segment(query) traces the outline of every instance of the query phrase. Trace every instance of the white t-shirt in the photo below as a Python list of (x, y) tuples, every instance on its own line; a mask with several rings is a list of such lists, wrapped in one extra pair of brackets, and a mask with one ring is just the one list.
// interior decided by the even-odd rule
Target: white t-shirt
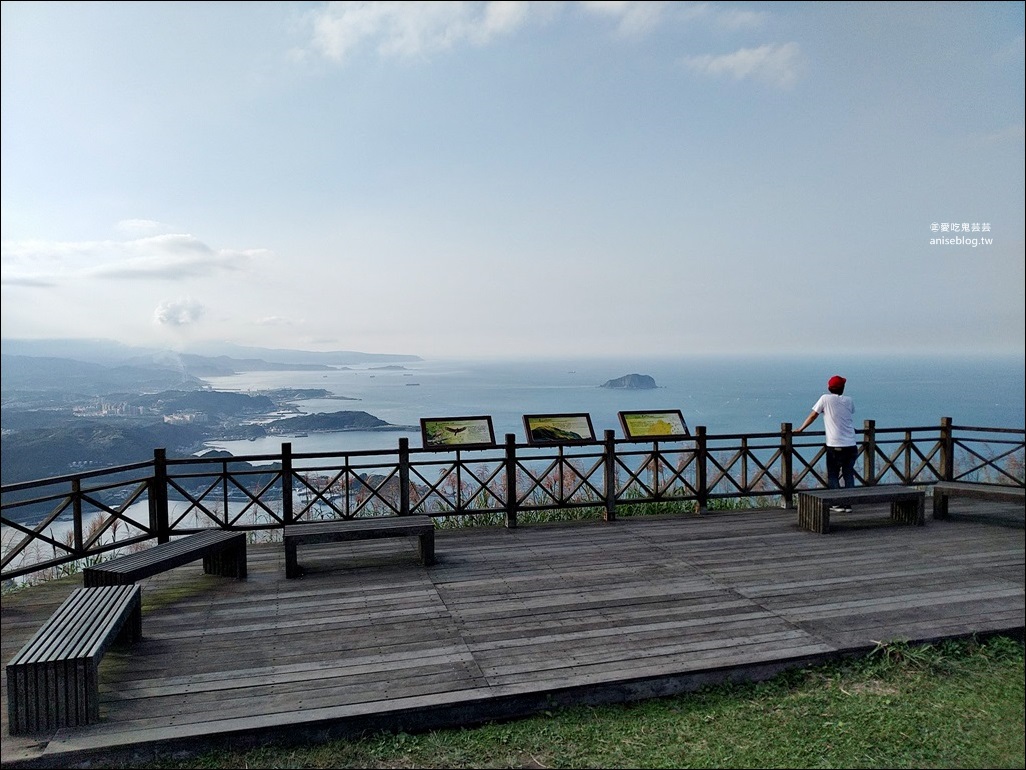
[(853, 417), (855, 409), (853, 400), (849, 397), (826, 392), (813, 407), (813, 411), (824, 416), (826, 439), (826, 445), (832, 447), (841, 447), (856, 446), (856, 440)]

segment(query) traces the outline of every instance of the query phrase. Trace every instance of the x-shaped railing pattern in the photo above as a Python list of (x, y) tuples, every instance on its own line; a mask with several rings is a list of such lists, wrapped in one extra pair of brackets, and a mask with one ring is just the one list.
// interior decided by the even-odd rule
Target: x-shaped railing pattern
[[(697, 495), (697, 486), (694, 479), (697, 454), (692, 450), (671, 450), (655, 449), (651, 452), (637, 453), (618, 452), (615, 459), (616, 479), (616, 501), (635, 502), (642, 499), (657, 501), (668, 497), (681, 498)], [(631, 466), (630, 460), (635, 460), (638, 465)], [(679, 457), (676, 462), (670, 461), (673, 456)], [(621, 482), (621, 470), (624, 474)]]
[(410, 503), (411, 513), (438, 515), (477, 513), (503, 511), (506, 505), (506, 488), (503, 463), (499, 461), (480, 461), (474, 464), (457, 459), (449, 463), (432, 466), (439, 468), (436, 479), (432, 481), (415, 465), (411, 466)]
[[(778, 463), (778, 472), (780, 468), (779, 461), (782, 455), (780, 447), (769, 448), (761, 447), (752, 448), (743, 439), (742, 446), (731, 454), (709, 451), (708, 456), (708, 464), (717, 470), (708, 480), (708, 487), (710, 494), (724, 494), (720, 490), (721, 485), (727, 486), (730, 494), (750, 495), (759, 494), (782, 494), (785, 490), (785, 481), (779, 474), (775, 474), (771, 469), (774, 463)], [(761, 460), (758, 451), (770, 451), (769, 459)], [(740, 466), (738, 474), (731, 473)], [(754, 465), (755, 475), (751, 475), (751, 470)]]
[[(602, 481), (597, 487), (593, 480), (596, 475), (603, 478), (603, 458), (597, 458), (590, 466), (578, 467), (580, 463), (587, 463), (590, 457), (566, 457), (561, 454), (536, 467), (532, 462), (517, 461), (518, 474), (517, 499), (518, 506), (545, 508), (585, 504), (599, 504), (603, 499)], [(520, 480), (527, 481), (526, 485), (521, 485)]]
[[(1022, 484), (1023, 462), (1023, 447), (1021, 443), (1009, 442), (997, 444), (1008, 448), (999, 450), (990, 457), (985, 456), (973, 447), (978, 443), (991, 449), (997, 442), (972, 442), (966, 439), (955, 438), (954, 442), (956, 453), (956, 470), (953, 480), (977, 480), (981, 474), (990, 476), (989, 483)], [(1010, 468), (1019, 471), (1018, 479)], [(1005, 461), (1004, 465), (999, 465), (999, 461)]]
[[(189, 474), (185, 477), (193, 480), (210, 479), (198, 492), (175, 477), (167, 477), (168, 487), (175, 490), (188, 505), (175, 512), (169, 522), (170, 531), (183, 526), (191, 516), (194, 522), (185, 531), (194, 531), (197, 527), (195, 519), (208, 520), (222, 528), (231, 528), (244, 520), (247, 515), (258, 509), (278, 523), (282, 523), (281, 517), (266, 501), (269, 491), (280, 484), (281, 472), (270, 472), (271, 478), (257, 491), (251, 491), (241, 480), (247, 475), (255, 475), (228, 469), (228, 463), (224, 462), (220, 471), (208, 473)], [(236, 501), (231, 491), (239, 492), (246, 502), (233, 512), (231, 503)], [(260, 472), (259, 477), (267, 476), (267, 472)]]
[[(597, 505), (609, 519), (618, 505), (771, 496), (789, 500), (799, 490), (826, 486), (824, 448), (820, 440), (804, 437), (800, 445), (787, 425), (778, 434), (708, 436), (701, 427), (695, 437), (676, 441), (616, 440), (608, 430), (604, 441), (545, 447), (517, 444), (510, 435), (504, 447), (450, 452), (411, 451), (403, 438), (398, 450), (294, 455), (283, 443), (282, 454), (222, 459), (184, 458), (169, 460), (157, 449), (153, 461), (3, 487), (0, 579), (51, 569), (156, 538), (163, 539), (210, 527), (240, 530), (275, 529), (304, 520), (416, 514), (444, 517), (503, 512), (514, 526), (516, 512)], [(868, 420), (859, 445), (856, 474), (860, 485), (891, 483), (927, 485), (941, 479), (1022, 486), (1026, 431), (994, 428), (960, 428), (945, 417), (939, 430), (926, 428), (877, 429)]]
[(887, 454), (879, 443), (875, 445), (876, 458), (883, 460), (883, 465), (875, 464), (875, 475), (878, 483), (886, 483), (913, 484), (923, 478), (925, 472), (929, 471), (932, 476), (925, 476), (931, 481), (941, 476), (939, 462), (942, 452), (942, 446), (939, 442), (932, 445), (927, 452), (923, 452), (913, 439), (911, 433), (906, 432), (904, 439), (898, 442), (891, 453)]

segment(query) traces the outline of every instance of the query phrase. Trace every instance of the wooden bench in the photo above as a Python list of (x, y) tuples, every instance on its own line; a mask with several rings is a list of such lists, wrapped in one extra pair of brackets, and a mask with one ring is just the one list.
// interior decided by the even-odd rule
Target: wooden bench
[(835, 506), (852, 506), (858, 504), (891, 503), (891, 521), (895, 523), (925, 525), (925, 492), (913, 487), (894, 485), (879, 486), (803, 491), (798, 492), (798, 523), (800, 528), (821, 534), (830, 533), (830, 507)]
[(304, 544), (351, 541), (376, 538), (418, 536), (418, 553), (420, 563), (427, 567), (434, 563), (434, 524), (431, 517), (423, 515), (395, 516), (342, 520), (331, 520), (285, 526), (283, 532), (286, 578), (298, 578), (304, 573), (297, 560), (297, 545)]
[(9, 730), (12, 735), (54, 731), (61, 727), (85, 725), (99, 721), (98, 667), (104, 654), (114, 641), (134, 642), (141, 638), (141, 588), (137, 586), (108, 586), (97, 588), (77, 588), (72, 593), (6, 666)]
[(948, 500), (952, 497), (964, 497), (973, 499), (1024, 503), (1026, 499), (1026, 488), (1000, 485), (966, 482), (939, 481), (932, 486), (933, 507), (933, 518), (938, 519), (948, 519)]
[(247, 575), (246, 552), (246, 533), (220, 530), (207, 530), (170, 541), (139, 552), (126, 555), (84, 569), (84, 586), (89, 587), (108, 585), (129, 585), (139, 580), (202, 558), (205, 573), (244, 579)]

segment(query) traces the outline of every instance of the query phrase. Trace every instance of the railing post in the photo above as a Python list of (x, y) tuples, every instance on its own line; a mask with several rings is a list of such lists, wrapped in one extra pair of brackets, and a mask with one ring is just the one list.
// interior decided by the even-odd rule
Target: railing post
[(741, 489), (746, 493), (750, 493), (749, 484), (748, 464), (749, 456), (749, 442), (747, 436), (742, 436), (740, 449), (741, 455)]
[(706, 511), (707, 507), (709, 492), (707, 485), (707, 464), (708, 460), (707, 431), (706, 426), (697, 426), (695, 438), (696, 458), (697, 513), (701, 514)]
[(904, 435), (904, 466), (902, 484), (912, 484), (912, 451), (913, 441), (912, 432), (907, 430)]
[(616, 520), (616, 485), (615, 452), (615, 430), (606, 429), (604, 433), (604, 448), (603, 453), (604, 475), (604, 498), (605, 502), (604, 513), (604, 520), (608, 522)]
[(941, 458), (941, 465), (940, 480), (945, 481), (953, 481), (955, 476), (954, 471), (954, 448), (953, 425), (952, 418), (942, 416), (940, 430)]
[(76, 478), (71, 481), (72, 496), (74, 551), (77, 555), (82, 555), (84, 534), (84, 523), (82, 519), (82, 511), (81, 480)]
[(170, 536), (168, 493), (168, 481), (166, 449), (159, 448), (154, 450), (153, 496), (154, 502), (152, 513), (154, 520), (150, 523), (156, 535), (159, 544), (169, 542)]
[(291, 442), (282, 442), (281, 482), (282, 488), (282, 516), (284, 525), (294, 524), (293, 477), (293, 469), (292, 446)]
[(508, 432), (505, 436), (505, 455), (504, 464), (506, 480), (505, 526), (510, 529), (517, 527), (517, 486), (516, 435)]
[(460, 448), (454, 448), (455, 457), (454, 468), (455, 474), (454, 497), (454, 513), (460, 515), (465, 510), (463, 500), (462, 468), (463, 464)]
[(229, 460), (224, 460), (221, 464), (222, 472), (221, 476), (222, 482), (222, 497), (223, 513), (224, 517), (223, 522), (219, 522), (221, 529), (229, 529), (228, 523), (231, 517), (230, 513), (229, 482)]
[(784, 421), (781, 425), (781, 442), (780, 447), (783, 484), (783, 508), (789, 509), (794, 507), (793, 457), (793, 439), (792, 424)]
[(864, 420), (863, 459), (863, 483), (867, 486), (875, 486), (877, 482), (875, 469), (876, 461), (877, 445), (875, 431), (875, 420)]
[(407, 437), (399, 437), (399, 445), (398, 472), (400, 488), (399, 511), (399, 516), (410, 515), (410, 491), (409, 487), (410, 475), (410, 463), (409, 440)]

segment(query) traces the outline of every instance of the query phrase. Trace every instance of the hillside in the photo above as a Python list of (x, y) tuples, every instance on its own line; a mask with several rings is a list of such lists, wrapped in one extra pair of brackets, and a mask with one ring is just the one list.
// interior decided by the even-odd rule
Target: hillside
[[(260, 393), (223, 392), (211, 389), (201, 377), (251, 371), (329, 370), (343, 366), (342, 362), (399, 366), (399, 362), (419, 360), (416, 356), (383, 356), (346, 352), (324, 353), (235, 348), (242, 355), (268, 354), (272, 360), (256, 357), (207, 356), (134, 348), (103, 341), (4, 341), (0, 364), (3, 368), (0, 449), (2, 484), (64, 475), (88, 469), (150, 461), (156, 448), (165, 448), (170, 455), (188, 455), (202, 450), (207, 441), (257, 438), (278, 432), (395, 429), (390, 424), (365, 412), (340, 412), (266, 421), (259, 419), (295, 410), (292, 401), (311, 398), (350, 399), (327, 391), (287, 388)], [(33, 350), (47, 355), (28, 355)]]

